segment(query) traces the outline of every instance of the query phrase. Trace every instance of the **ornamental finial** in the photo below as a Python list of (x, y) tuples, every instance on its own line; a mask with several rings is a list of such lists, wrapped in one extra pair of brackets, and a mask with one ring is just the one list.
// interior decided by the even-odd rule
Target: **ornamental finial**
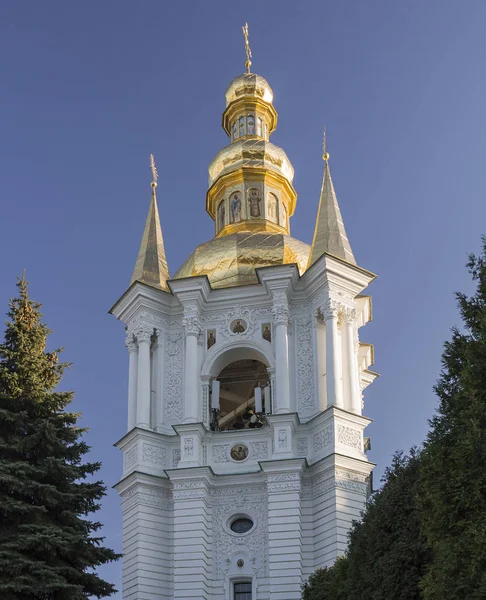
[(326, 127), (324, 127), (323, 138), (323, 153), (322, 157), (325, 162), (327, 163), (330, 157), (329, 153), (327, 151), (327, 138)]
[(244, 23), (246, 24), (242, 27), (242, 31), (244, 36), (245, 41), (246, 59), (245, 65), (247, 70), (247, 74), (250, 74), (251, 62), (252, 55), (249, 43), (249, 36), (248, 23)]
[(157, 169), (155, 164), (154, 155), (150, 153), (150, 163), (152, 174), (152, 182), (151, 184), (152, 188), (156, 188), (157, 186), (158, 174)]

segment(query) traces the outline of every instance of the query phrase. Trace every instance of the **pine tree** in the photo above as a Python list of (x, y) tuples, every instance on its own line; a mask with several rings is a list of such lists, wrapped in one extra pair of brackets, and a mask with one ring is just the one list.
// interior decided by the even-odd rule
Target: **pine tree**
[(95, 572), (96, 567), (120, 558), (113, 551), (103, 546), (103, 539), (95, 534), (102, 525), (88, 517), (99, 508), (99, 501), (106, 493), (102, 482), (92, 480), (92, 476), (100, 469), (100, 463), (82, 462), (89, 448), (81, 437), (85, 431), (77, 426), (79, 415), (66, 410), (73, 397), (72, 392), (55, 391), (69, 364), (59, 361), (60, 349), (50, 353), (46, 348), (50, 330), (41, 321), (40, 305), (29, 299), (27, 283), (23, 277), (18, 283), (19, 297), (11, 300), (4, 341), (0, 346), (0, 599), (5, 600), (84, 600), (92, 596), (100, 598), (112, 595), (115, 591), (113, 585), (102, 580)]
[(486, 238), (483, 238), (483, 250), (479, 257), (472, 255), (467, 265), (477, 288), (472, 297), (456, 294), (463, 323), (463, 329), (453, 328), (451, 341), (446, 343), (442, 359), (443, 369), (436, 388), (439, 404), (437, 415), (432, 419), (423, 454), (421, 473), (421, 493), (419, 497), (423, 531), (434, 555), (434, 560), (422, 583), (424, 600), (460, 599), (477, 600), (486, 598)]
[(330, 568), (317, 571), (310, 579), (308, 585), (304, 587), (303, 600), (420, 600), (419, 582), (430, 559), (430, 552), (421, 533), (417, 500), (417, 494), (420, 454), (413, 448), (409, 457), (398, 452), (394, 455), (392, 465), (385, 471), (382, 488), (370, 498), (361, 522), (355, 522), (349, 534), (349, 545), (345, 557), (340, 559)]

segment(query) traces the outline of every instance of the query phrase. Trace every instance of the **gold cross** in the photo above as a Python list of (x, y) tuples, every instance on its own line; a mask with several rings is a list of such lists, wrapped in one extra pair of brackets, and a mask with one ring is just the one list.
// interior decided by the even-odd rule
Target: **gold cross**
[(329, 160), (330, 156), (328, 152), (327, 151), (327, 138), (326, 127), (324, 127), (323, 140), (323, 153), (322, 157), (325, 162), (326, 162)]
[(246, 59), (245, 65), (247, 70), (247, 74), (250, 74), (251, 62), (252, 55), (249, 43), (249, 36), (248, 23), (245, 23), (245, 26), (242, 27), (242, 29), (245, 41)]
[(154, 155), (150, 153), (150, 163), (152, 174), (152, 187), (157, 187), (158, 174), (157, 169), (155, 164)]

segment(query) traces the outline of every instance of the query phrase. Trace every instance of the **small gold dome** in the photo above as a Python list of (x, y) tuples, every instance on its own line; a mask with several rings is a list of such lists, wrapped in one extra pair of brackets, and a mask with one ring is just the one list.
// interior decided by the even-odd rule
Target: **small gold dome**
[(222, 175), (242, 167), (252, 167), (262, 169), (267, 169), (278, 173), (292, 183), (294, 175), (294, 169), (284, 150), (265, 140), (248, 138), (236, 141), (220, 150), (209, 166), (209, 187)]
[(256, 269), (262, 267), (296, 263), (301, 276), (307, 267), (309, 254), (311, 249), (309, 245), (286, 235), (275, 233), (258, 233), (242, 232), (214, 239), (199, 245), (174, 276), (174, 280), (194, 276), (207, 275), (213, 288), (221, 288), (258, 283)]
[(226, 97), (226, 107), (232, 102), (242, 97), (254, 97), (259, 98), (271, 104), (273, 100), (273, 92), (267, 81), (262, 77), (253, 73), (246, 73), (237, 77), (230, 82), (225, 95)]

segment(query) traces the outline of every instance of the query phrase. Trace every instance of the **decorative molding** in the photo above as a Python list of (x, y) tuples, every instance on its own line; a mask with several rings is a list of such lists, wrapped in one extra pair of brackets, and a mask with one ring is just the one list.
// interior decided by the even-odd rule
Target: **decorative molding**
[(144, 487), (133, 486), (121, 495), (122, 501), (122, 512), (124, 513), (136, 506), (142, 505), (160, 509), (170, 510), (173, 508), (172, 495), (170, 491), (166, 490), (161, 490)]
[(205, 425), (209, 425), (209, 385), (206, 383), (202, 385), (202, 420)]
[(143, 442), (142, 447), (142, 461), (145, 462), (164, 467), (166, 466), (166, 449), (150, 444)]
[[(228, 559), (238, 551), (244, 552), (253, 557), (255, 577), (259, 578), (268, 577), (268, 513), (265, 486), (249, 485), (245, 486), (218, 488), (212, 490), (212, 499), (214, 559), (213, 566), (215, 575), (217, 579), (223, 578), (227, 572), (229, 564)], [(238, 514), (248, 515), (255, 522), (255, 527), (246, 535), (235, 535), (225, 526), (233, 515)]]
[(278, 429), (277, 432), (277, 447), (280, 448), (285, 448), (287, 447), (288, 439), (288, 434), (287, 429)]
[(173, 449), (172, 455), (173, 467), (176, 468), (178, 467), (179, 462), (181, 458), (181, 453), (180, 449)]
[(150, 343), (152, 336), (154, 332), (154, 327), (142, 322), (137, 325), (136, 330), (135, 328), (133, 332), (139, 344), (142, 343)]
[(332, 319), (337, 319), (338, 317), (341, 305), (333, 299), (328, 298), (324, 303), (324, 304), (320, 306), (320, 310), (323, 316), (326, 321)]
[[(258, 319), (269, 316), (269, 309), (261, 308), (252, 309), (243, 307), (241, 305), (237, 305), (223, 315), (217, 320), (225, 324), (219, 330), (222, 338), (226, 340), (240, 338), (244, 339), (253, 338), (259, 329), (259, 324)], [(238, 333), (234, 333), (231, 329), (231, 323), (236, 320), (242, 320), (246, 322), (246, 327), (245, 331)]]
[(134, 446), (124, 453), (124, 471), (128, 471), (130, 469), (137, 463), (138, 455), (138, 448), (136, 445)]
[(182, 320), (182, 325), (184, 329), (185, 335), (188, 336), (192, 335), (197, 337), (201, 334), (202, 330), (201, 324), (198, 316), (184, 316)]
[(249, 442), (250, 452), (250, 459), (259, 460), (268, 458), (268, 441), (257, 441), (255, 442)]
[(182, 422), (183, 416), (183, 343), (181, 331), (167, 334), (167, 342), (164, 346), (165, 354), (164, 401), (164, 422)]
[(338, 443), (358, 449), (358, 450), (362, 450), (362, 436), (361, 431), (353, 428), (338, 424)]
[(333, 428), (332, 424), (326, 427), (320, 431), (314, 434), (313, 439), (313, 446), (314, 454), (318, 454), (320, 452), (325, 448), (331, 445), (333, 437)]
[(297, 441), (297, 456), (300, 457), (306, 457), (308, 453), (308, 440), (307, 436), (302, 438), (298, 438)]
[(229, 462), (229, 452), (230, 444), (225, 444), (223, 445), (214, 445), (212, 448), (212, 461), (215, 463), (224, 463)]
[(138, 349), (138, 344), (135, 338), (134, 337), (133, 333), (129, 333), (126, 338), (125, 343), (127, 349), (129, 353), (136, 352)]
[(188, 457), (192, 457), (194, 454), (194, 441), (192, 437), (186, 437), (184, 440), (184, 458)]
[(297, 393), (299, 406), (302, 410), (307, 412), (313, 408), (315, 404), (314, 365), (313, 347), (312, 340), (312, 322), (310, 317), (302, 317), (297, 320)]

